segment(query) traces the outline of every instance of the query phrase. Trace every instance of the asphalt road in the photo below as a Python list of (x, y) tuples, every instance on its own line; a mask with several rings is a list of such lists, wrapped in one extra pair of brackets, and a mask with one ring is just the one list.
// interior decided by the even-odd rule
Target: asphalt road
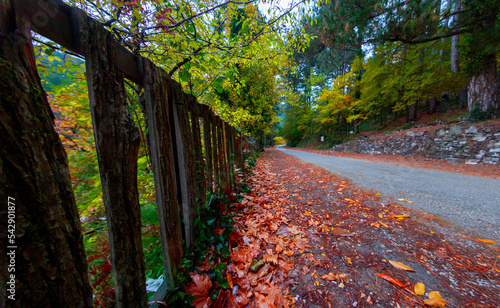
[(328, 169), (333, 173), (350, 180), (360, 187), (371, 189), (380, 193), (384, 196), (396, 200), (401, 198), (413, 201), (414, 203), (396, 201), (405, 206), (414, 208), (445, 219), (462, 228), (471, 236), (492, 240), (500, 244), (500, 180), (418, 168), (346, 158), (336, 157), (298, 151), (278, 147), (282, 152), (295, 156), (300, 159)]

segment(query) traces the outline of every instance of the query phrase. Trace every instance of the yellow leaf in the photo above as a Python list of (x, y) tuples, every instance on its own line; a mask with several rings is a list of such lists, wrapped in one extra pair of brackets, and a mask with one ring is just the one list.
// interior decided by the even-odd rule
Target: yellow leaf
[(418, 283), (414, 286), (414, 290), (417, 295), (423, 295), (425, 292), (425, 285), (422, 283)]
[(414, 272), (414, 270), (410, 267), (402, 263), (395, 261), (389, 260), (389, 263), (394, 266), (394, 267), (399, 269), (402, 270), (406, 271), (410, 271)]
[(410, 203), (412, 203), (414, 202), (406, 199), (397, 199), (398, 201), (402, 201)]
[(379, 214), (377, 215), (381, 218), (383, 218), (385, 217), (381, 214)]
[(393, 215), (394, 218), (401, 219), (411, 217), (408, 215)]
[(429, 299), (440, 298), (441, 298), (441, 296), (439, 292), (440, 291), (431, 291), (429, 294)]
[(315, 281), (315, 282), (318, 287), (320, 283), (317, 281)]
[(478, 238), (475, 238), (475, 240), (480, 241), (486, 243), (492, 244), (496, 244), (496, 242), (491, 240), (482, 239)]
[(378, 193), (375, 195), (378, 196), (382, 194)]

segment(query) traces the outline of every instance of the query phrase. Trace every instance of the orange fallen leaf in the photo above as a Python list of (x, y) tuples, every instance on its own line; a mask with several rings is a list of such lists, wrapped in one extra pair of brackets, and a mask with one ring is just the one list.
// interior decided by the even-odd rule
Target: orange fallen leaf
[(306, 211), (304, 213), (305, 216), (311, 216), (310, 212)]
[(275, 265), (278, 264), (278, 255), (274, 255), (266, 254), (263, 258), (264, 262), (269, 263), (271, 263)]
[(358, 176), (362, 177), (364, 175), (358, 174)]
[(211, 298), (209, 296), (209, 292), (212, 286), (212, 282), (207, 274), (199, 274), (195, 272), (191, 272), (190, 275), (193, 281), (186, 285), (186, 292), (187, 294), (195, 296), (195, 300), (193, 301), (192, 305), (198, 308), (209, 307), (212, 302)]
[(335, 275), (333, 273), (329, 273), (327, 274), (326, 274), (322, 276), (321, 275), (321, 279), (323, 279), (329, 281), (333, 281), (337, 279)]
[(394, 218), (401, 219), (411, 217), (408, 215), (393, 215)]
[(378, 221), (381, 225), (387, 228), (388, 228), (390, 227), (386, 224), (380, 221)]
[(385, 217), (381, 214), (379, 214), (377, 215), (381, 218), (383, 218)]
[(389, 260), (388, 262), (396, 268), (406, 271), (410, 271), (414, 272), (414, 270), (410, 267), (400, 262)]
[(289, 250), (287, 251), (283, 251), (284, 254), (288, 256), (290, 256), (294, 255), (294, 251), (293, 250)]
[(388, 275), (384, 274), (377, 273), (377, 275), (383, 279), (396, 285), (402, 288), (405, 288), (405, 285), (401, 282), (394, 278)]
[(228, 283), (230, 289), (233, 289), (233, 284), (232, 277), (229, 271), (227, 271), (226, 274), (226, 276)]
[(302, 200), (302, 198), (300, 197), (297, 198), (300, 200)]
[(345, 259), (349, 265), (352, 265), (352, 259), (348, 257), (345, 257)]
[(324, 225), (324, 229), (326, 232), (330, 232), (330, 228), (326, 225)]
[(414, 203), (415, 202), (405, 199), (397, 199), (398, 201), (402, 201), (410, 203)]
[(278, 243), (276, 246), (276, 251), (278, 254), (282, 252), (283, 251), (283, 247)]
[(496, 242), (491, 240), (476, 238), (475, 239), (475, 240), (480, 241), (486, 243), (492, 244), (496, 244)]
[(380, 223), (376, 222), (372, 223), (369, 225), (375, 227), (378, 229), (380, 228)]
[(414, 286), (414, 290), (417, 295), (423, 295), (425, 292), (425, 286), (422, 282), (418, 283)]
[(424, 300), (424, 304), (429, 306), (432, 307), (445, 307), (446, 303), (446, 301), (441, 298), (441, 296), (438, 291), (433, 291), (429, 293), (429, 299)]

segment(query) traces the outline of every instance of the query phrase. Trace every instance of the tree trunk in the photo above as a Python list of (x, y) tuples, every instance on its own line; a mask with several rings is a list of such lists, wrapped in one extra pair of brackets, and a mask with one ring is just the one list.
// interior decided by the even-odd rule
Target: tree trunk
[[(0, 248), (0, 271), (2, 283), (0, 293), (0, 307), (92, 307), (92, 292), (88, 281), (87, 266), (79, 217), (71, 184), (67, 156), (57, 133), (54, 128), (54, 118), (38, 76), (33, 49), (29, 30), (22, 27), (23, 23), (16, 21), (13, 9), (14, 1), (0, 0), (0, 107), (0, 194), (2, 219), (1, 230), (2, 244)], [(16, 228), (14, 233), (7, 233), (8, 228), (4, 225), (9, 214), (13, 221), (8, 223)], [(15, 267), (7, 267), (11, 260), (15, 260)], [(16, 236), (8, 239), (7, 234)], [(15, 296), (9, 289), (15, 290)]]
[(496, 59), (494, 54), (490, 54), (485, 56), (482, 62), (482, 70), (476, 75), (469, 78), (468, 89), (468, 106), (469, 112), (476, 107), (480, 108), (484, 112), (490, 112), (491, 110), (493, 116), (498, 116), (499, 104), (496, 63)]
[(433, 98), (429, 101), (429, 112), (431, 113), (435, 113), (437, 111), (437, 107), (439, 107), (439, 102), (435, 97)]
[(411, 105), (408, 112), (407, 123), (413, 121), (415, 121), (417, 118), (417, 103), (415, 103)]
[[(452, 72), (457, 73), (459, 72), (459, 66), (458, 59), (459, 55), (458, 48), (459, 39), (459, 35), (454, 35), (453, 37), (452, 35), (451, 46), (451, 68)], [(461, 0), (456, 0), (454, 12), (456, 13), (461, 10)], [(459, 18), (459, 14), (455, 14), (453, 18), (453, 23), (457, 25)]]

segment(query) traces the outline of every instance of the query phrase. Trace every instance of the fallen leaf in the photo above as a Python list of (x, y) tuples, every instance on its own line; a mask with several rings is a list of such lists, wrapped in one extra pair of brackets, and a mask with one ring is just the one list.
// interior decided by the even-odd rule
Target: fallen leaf
[(422, 283), (418, 283), (414, 286), (414, 290), (417, 295), (423, 295), (425, 292), (425, 285)]
[(326, 274), (322, 276), (321, 275), (321, 279), (323, 279), (329, 281), (333, 281), (337, 279), (335, 275), (333, 273), (329, 273), (327, 274)]
[(377, 215), (381, 218), (383, 218), (385, 217), (381, 214), (379, 214)]
[(375, 227), (378, 229), (380, 228), (380, 223), (376, 222), (372, 223), (369, 225)]
[(283, 251), (284, 254), (288, 256), (290, 256), (294, 255), (294, 251), (293, 250), (289, 250), (287, 251)]
[(276, 251), (278, 254), (282, 252), (283, 251), (283, 247), (278, 243), (276, 246)]
[(401, 282), (394, 278), (388, 275), (384, 274), (377, 273), (377, 275), (383, 279), (396, 285), (402, 288), (405, 288), (405, 285)]
[(445, 307), (446, 303), (446, 301), (441, 298), (441, 296), (438, 291), (433, 291), (429, 293), (429, 299), (424, 300), (424, 304), (425, 304), (431, 307)]
[(306, 211), (304, 213), (305, 216), (309, 216), (310, 217), (311, 216), (310, 212)]
[(399, 269), (402, 270), (406, 271), (410, 271), (414, 272), (414, 270), (410, 267), (402, 263), (395, 261), (389, 260), (389, 263), (394, 266), (394, 267)]
[(410, 217), (410, 215), (393, 215), (394, 218), (401, 219)]
[(253, 260), (250, 266), (250, 270), (253, 272), (257, 272), (265, 263), (263, 259), (259, 260), (253, 258)]
[(358, 176), (362, 177), (364, 175), (358, 174)]
[(410, 203), (414, 203), (415, 202), (405, 199), (397, 199), (398, 201), (402, 201)]
[(193, 281), (186, 285), (186, 292), (187, 294), (195, 296), (195, 299), (192, 304), (194, 306), (197, 308), (209, 307), (212, 302), (211, 298), (209, 296), (209, 292), (212, 286), (212, 282), (207, 274), (199, 274), (195, 272), (191, 272), (190, 275)]
[(348, 257), (345, 257), (345, 259), (349, 265), (352, 265), (352, 259)]
[(480, 241), (486, 243), (492, 244), (496, 244), (496, 242), (491, 240), (476, 238), (475, 239), (475, 240)]
[(386, 224), (380, 221), (378, 221), (381, 225), (387, 228), (388, 228), (390, 227)]
[(321, 279), (329, 281), (340, 280), (347, 283), (348, 281), (348, 276), (350, 275), (343, 273), (337, 274), (333, 274), (331, 272), (322, 276), (321, 275)]
[(263, 258), (264, 262), (269, 263), (271, 263), (275, 265), (278, 263), (278, 255), (265, 254)]
[(232, 289), (233, 289), (233, 284), (232, 277), (229, 271), (227, 271), (226, 274), (226, 278), (228, 282), (229, 288)]
[(315, 281), (315, 282), (318, 287), (320, 283), (317, 281)]

